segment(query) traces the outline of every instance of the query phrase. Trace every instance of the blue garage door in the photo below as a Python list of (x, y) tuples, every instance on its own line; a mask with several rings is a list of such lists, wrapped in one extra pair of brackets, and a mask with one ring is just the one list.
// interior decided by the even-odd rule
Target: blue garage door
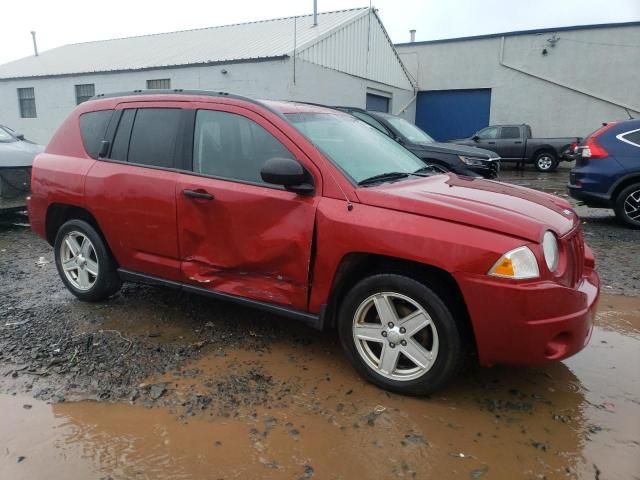
[(468, 137), (480, 129), (489, 125), (491, 97), (491, 89), (461, 89), (455, 90), (424, 91), (418, 93), (416, 112), (416, 124), (435, 139), (441, 141), (458, 138)]

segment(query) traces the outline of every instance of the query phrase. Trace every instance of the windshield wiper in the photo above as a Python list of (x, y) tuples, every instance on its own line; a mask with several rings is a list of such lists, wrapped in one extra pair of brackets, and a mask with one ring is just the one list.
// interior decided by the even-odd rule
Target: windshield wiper
[(358, 185), (361, 186), (388, 181), (396, 180), (408, 177), (413, 173), (399, 172), (388, 172), (369, 177), (362, 180), (358, 182)]
[(439, 170), (433, 165), (429, 164), (425, 166), (424, 166), (413, 172), (414, 175), (425, 176), (430, 176), (431, 174), (439, 172)]
[(429, 176), (433, 174), (442, 173), (447, 173), (447, 170), (444, 168), (434, 164), (429, 164), (413, 172), (414, 175)]

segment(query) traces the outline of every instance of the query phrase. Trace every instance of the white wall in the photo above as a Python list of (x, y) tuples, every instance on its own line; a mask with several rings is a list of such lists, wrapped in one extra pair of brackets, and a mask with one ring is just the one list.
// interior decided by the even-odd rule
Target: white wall
[[(396, 47), (407, 68), (417, 79), (420, 90), (492, 88), (490, 123), (530, 123), (536, 136), (586, 135), (605, 121), (628, 118), (622, 104), (640, 115), (640, 26), (621, 27), (560, 31), (556, 33), (558, 40), (553, 48), (547, 40), (553, 37), (554, 33), (531, 34), (505, 37), (503, 67), (500, 63), (501, 38), (400, 45)], [(544, 47), (548, 53), (542, 56)]]
[[(84, 75), (38, 79), (12, 80), (0, 80), (0, 124), (5, 124), (36, 142), (46, 144), (57, 127), (75, 106), (75, 84), (94, 84), (96, 94), (146, 89), (146, 79), (171, 78), (171, 88), (198, 89), (229, 92), (256, 98), (283, 100), (293, 99), (335, 105), (365, 106), (367, 88), (373, 88), (390, 93), (393, 97), (391, 102), (394, 113), (412, 99), (414, 92), (388, 86), (309, 63), (300, 59), (296, 59), (296, 82), (293, 84), (293, 63), (291, 59), (273, 61), (155, 70), (107, 74)], [(20, 118), (17, 88), (34, 87), (36, 100), (37, 118)], [(415, 110), (412, 104), (405, 114), (412, 120), (415, 116)]]

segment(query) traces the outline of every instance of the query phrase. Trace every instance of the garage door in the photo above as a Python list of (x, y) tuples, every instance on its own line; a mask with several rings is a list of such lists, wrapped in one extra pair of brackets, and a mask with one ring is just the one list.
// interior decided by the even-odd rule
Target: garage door
[(416, 124), (435, 139), (441, 141), (458, 138), (468, 137), (480, 129), (489, 125), (491, 97), (491, 89), (460, 89), (458, 90), (443, 90), (419, 92), (417, 97)]

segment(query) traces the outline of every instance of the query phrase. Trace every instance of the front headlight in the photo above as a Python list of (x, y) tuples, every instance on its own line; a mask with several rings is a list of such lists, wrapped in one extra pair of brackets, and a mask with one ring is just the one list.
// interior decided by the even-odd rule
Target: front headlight
[(485, 162), (485, 159), (480, 158), (461, 155), (458, 155), (459, 159), (464, 163), (467, 165), (472, 166), (483, 166)]
[(529, 279), (539, 277), (539, 270), (536, 258), (532, 251), (527, 246), (522, 246), (504, 254), (493, 266), (488, 273), (488, 275), (502, 278), (521, 279)]
[(558, 243), (555, 235), (551, 231), (547, 231), (544, 235), (542, 245), (545, 261), (549, 271), (553, 272), (557, 269), (559, 257)]

